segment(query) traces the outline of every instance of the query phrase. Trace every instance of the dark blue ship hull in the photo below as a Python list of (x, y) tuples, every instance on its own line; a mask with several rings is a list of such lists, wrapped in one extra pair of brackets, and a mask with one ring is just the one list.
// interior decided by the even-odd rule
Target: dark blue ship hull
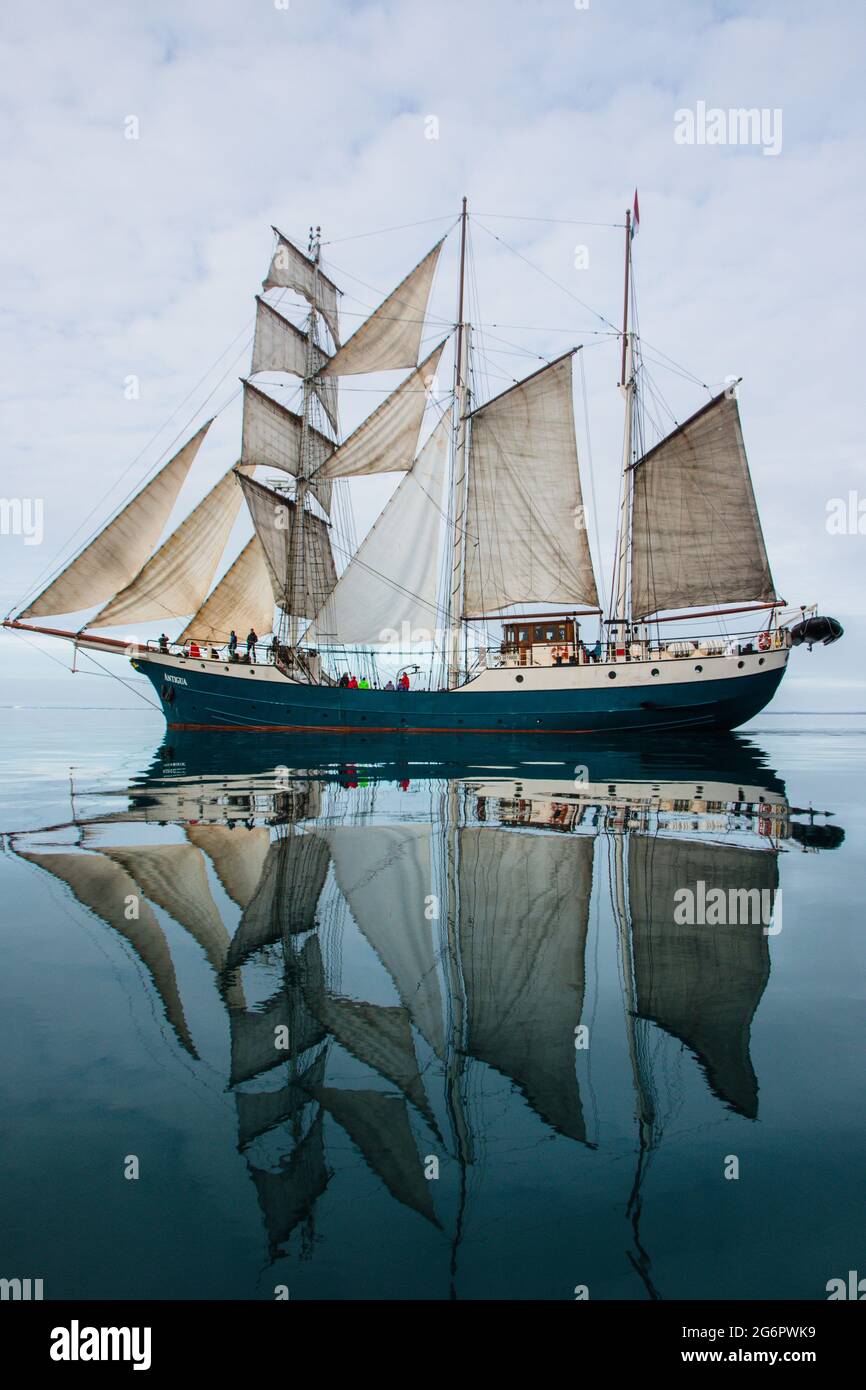
[(137, 664), (159, 695), (169, 728), (181, 730), (473, 733), (619, 733), (696, 728), (730, 730), (753, 718), (773, 697), (785, 667), (729, 678), (652, 687), (645, 685), (616, 688), (471, 692), (357, 690), (263, 679), (255, 684), (203, 668), (168, 666), (152, 658)]

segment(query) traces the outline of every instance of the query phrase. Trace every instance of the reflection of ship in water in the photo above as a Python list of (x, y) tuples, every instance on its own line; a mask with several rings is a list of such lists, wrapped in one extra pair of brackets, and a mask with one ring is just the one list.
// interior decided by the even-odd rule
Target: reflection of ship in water
[[(127, 808), (13, 841), (17, 854), (65, 883), (80, 902), (126, 938), (146, 966), (179, 1045), (198, 1057), (159, 911), (190, 933), (207, 957), (227, 1009), (239, 1140), (263, 1214), (271, 1258), (312, 1249), (315, 1209), (330, 1185), (342, 1181), (328, 1155), (332, 1121), (395, 1201), (448, 1233), (453, 1281), (480, 1134), (467, 1080), (478, 1067), (505, 1079), (511, 1104), (528, 1110), (545, 1132), (593, 1149), (599, 1141), (579, 1087), (591, 900), (605, 904), (618, 934), (626, 1038), (636, 1100), (637, 1171), (628, 1207), (635, 1235), (631, 1262), (651, 1297), (658, 1297), (639, 1230), (644, 1178), (662, 1132), (651, 1058), (659, 1029), (695, 1058), (714, 1098), (730, 1111), (752, 1120), (758, 1114), (758, 1083), (750, 1053), (750, 1027), (771, 973), (768, 934), (761, 919), (715, 925), (676, 919), (677, 891), (699, 884), (765, 902), (777, 893), (781, 853), (842, 838), (787, 803), (783, 786), (747, 741), (733, 738), (704, 749), (594, 749), (590, 768), (551, 749), (528, 758), (473, 743), (459, 768), (392, 746), (368, 743), (356, 763), (333, 762), (326, 747), (297, 751), (226, 743), (220, 763), (212, 745), (164, 748), (151, 771), (130, 788)], [(447, 1216), (428, 1166), (433, 1155), (459, 1171), (455, 1209)], [(366, 948), (365, 967), (356, 978), (357, 954), (342, 949), (347, 928)], [(371, 958), (382, 975), (379, 987), (367, 988)]]

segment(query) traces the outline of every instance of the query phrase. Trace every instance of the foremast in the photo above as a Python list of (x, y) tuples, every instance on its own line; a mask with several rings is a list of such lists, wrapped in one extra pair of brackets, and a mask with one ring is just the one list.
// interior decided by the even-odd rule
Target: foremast
[(313, 413), (318, 401), (314, 388), (314, 379), (318, 369), (317, 334), (319, 317), (317, 306), (321, 243), (321, 226), (310, 227), (308, 253), (312, 263), (312, 292), (306, 326), (306, 353), (298, 468), (296, 479), (294, 524), (292, 529), (286, 590), (287, 602), (285, 612), (278, 608), (278, 635), (281, 642), (287, 638), (290, 646), (297, 646), (303, 621), (300, 615), (305, 611), (304, 600), (305, 577), (307, 573), (304, 549), (304, 520), (310, 493), (309, 480), (318, 462), (313, 453)]

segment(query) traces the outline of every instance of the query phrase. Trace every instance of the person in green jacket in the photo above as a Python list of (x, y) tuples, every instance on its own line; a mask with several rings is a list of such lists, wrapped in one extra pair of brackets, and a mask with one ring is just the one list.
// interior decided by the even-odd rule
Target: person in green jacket
[(361, 677), (358, 683), (358, 688), (366, 690), (370, 688), (369, 683), (366, 677)]

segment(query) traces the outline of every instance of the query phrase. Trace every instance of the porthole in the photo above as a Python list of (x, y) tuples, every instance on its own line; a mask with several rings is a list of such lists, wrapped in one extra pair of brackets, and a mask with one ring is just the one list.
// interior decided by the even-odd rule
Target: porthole
[(657, 668), (652, 668), (651, 671), (651, 676), (656, 677), (659, 675), (659, 669)]
[(738, 660), (738, 668), (743, 668), (745, 664), (744, 661), (740, 660), (739, 662)]
[(516, 675), (515, 679), (517, 683), (522, 683), (524, 679), (523, 675), (519, 674), (517, 675)]
[(610, 671), (608, 674), (610, 679), (615, 680), (618, 674), (614, 671)]
[(703, 669), (702, 665), (698, 664), (694, 668), (696, 672), (700, 673)]
[(764, 657), (760, 657), (758, 661), (759, 666), (764, 664), (765, 659)]

